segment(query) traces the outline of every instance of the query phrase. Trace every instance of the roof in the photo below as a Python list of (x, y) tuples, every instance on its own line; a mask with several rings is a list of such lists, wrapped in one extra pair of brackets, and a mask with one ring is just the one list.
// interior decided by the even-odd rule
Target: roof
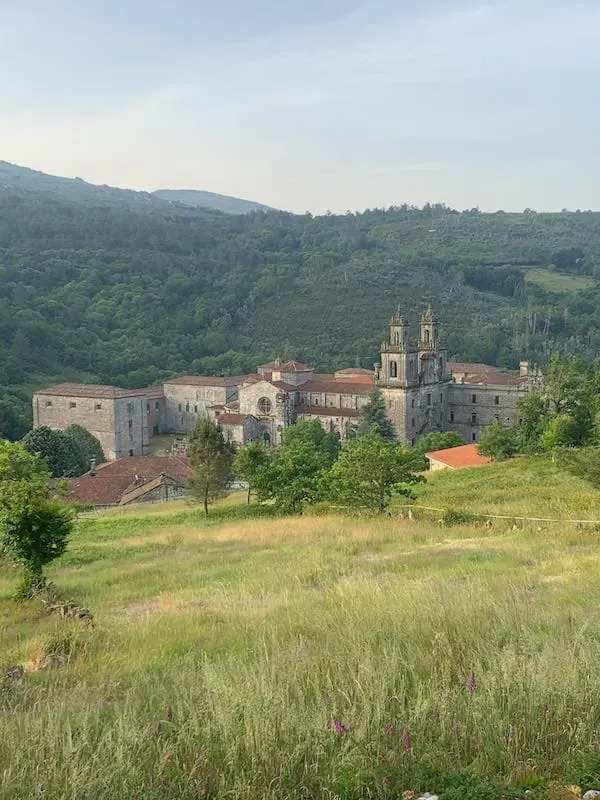
[(489, 385), (509, 387), (518, 387), (527, 382), (527, 378), (512, 375), (498, 371), (498, 372), (467, 373), (464, 378), (458, 381), (455, 385)]
[(244, 376), (191, 376), (189, 375), (165, 380), (165, 385), (178, 385), (201, 386), (226, 387), (231, 387), (240, 385), (244, 380)]
[(471, 467), (481, 466), (491, 462), (490, 458), (479, 453), (476, 445), (472, 443), (456, 447), (426, 453), (426, 457), (433, 461), (441, 463), (452, 469), (459, 469)]
[(161, 389), (159, 395), (149, 395), (148, 392), (157, 392), (157, 388), (149, 389), (124, 389), (110, 385), (88, 384), (64, 383), (38, 390), (32, 394), (37, 395), (109, 399), (118, 399), (130, 397), (161, 396), (163, 393)]
[(264, 370), (286, 372), (311, 372), (313, 371), (312, 367), (296, 361), (294, 360), (290, 360), (282, 362), (279, 359), (259, 366), (257, 370)]
[(299, 388), (300, 392), (319, 392), (337, 394), (345, 394), (368, 395), (372, 388), (370, 382), (345, 380), (342, 381), (314, 379), (301, 384)]
[(341, 370), (338, 370), (334, 373), (335, 377), (350, 376), (361, 376), (366, 375), (374, 377), (374, 371), (369, 369), (359, 368), (346, 368)]
[(70, 479), (69, 484), (74, 502), (98, 505), (114, 505), (120, 503), (124, 495), (164, 475), (183, 485), (194, 472), (186, 459), (174, 456), (162, 457), (143, 456), (141, 457), (129, 457), (99, 465), (94, 476), (89, 472), (78, 478)]
[(480, 373), (485, 372), (501, 372), (500, 368), (481, 363), (471, 362), (448, 362), (448, 369), (452, 372)]
[(297, 413), (303, 415), (342, 417), (355, 418), (359, 417), (361, 412), (356, 409), (343, 408), (332, 406), (317, 406), (301, 405), (296, 407)]

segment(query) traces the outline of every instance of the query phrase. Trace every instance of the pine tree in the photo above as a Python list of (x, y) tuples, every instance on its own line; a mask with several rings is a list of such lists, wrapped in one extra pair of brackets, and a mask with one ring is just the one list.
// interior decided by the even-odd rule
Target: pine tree
[(357, 434), (360, 437), (376, 431), (383, 439), (389, 442), (393, 442), (396, 440), (395, 431), (386, 411), (384, 398), (379, 390), (375, 388), (370, 392), (370, 398), (369, 402), (363, 409), (358, 423)]

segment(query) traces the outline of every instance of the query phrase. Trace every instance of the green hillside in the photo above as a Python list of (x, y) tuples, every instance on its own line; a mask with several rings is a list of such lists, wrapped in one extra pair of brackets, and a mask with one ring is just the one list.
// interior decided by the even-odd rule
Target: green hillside
[(243, 199), (200, 190), (181, 190), (166, 189), (155, 191), (151, 194), (159, 199), (191, 206), (209, 208), (231, 214), (245, 214), (255, 211), (268, 211), (274, 209), (260, 203)]
[[(28, 391), (51, 380), (84, 379), (134, 386), (159, 381), (167, 375), (194, 371), (235, 373), (252, 369), (259, 360), (274, 356), (295, 357), (322, 369), (374, 364), (390, 313), (399, 301), (414, 324), (424, 305), (430, 301), (438, 312), (451, 357), (515, 367), (523, 356), (544, 363), (554, 349), (594, 358), (599, 349), (600, 213), (525, 214), (457, 212), (442, 207), (398, 208), (316, 217), (278, 212), (232, 215), (165, 202), (148, 195), (58, 179), (2, 164), (0, 174), (0, 386), (26, 408)], [(0, 395), (0, 430), (7, 432), (5, 403)]]
[[(391, 800), (434, 792), (443, 800), (576, 800), (587, 789), (600, 789), (599, 749), (600, 557), (595, 526), (569, 523), (578, 509), (600, 520), (596, 492), (549, 461), (525, 459), (482, 469), (430, 476), (418, 504), (478, 511), (565, 517), (564, 524), (503, 521), (449, 527), (425, 519), (318, 516), (271, 518), (233, 495), (206, 518), (185, 503), (115, 510), (79, 520), (69, 551), (47, 571), (67, 597), (92, 611), (96, 625), (44, 613), (38, 600), (19, 605), (12, 598), (19, 574), (0, 559), (0, 724), (0, 798), (92, 799), (96, 798), (293, 800), (327, 798)], [(20, 663), (26, 674), (2, 680), (3, 673)], [(546, 496), (560, 497), (564, 507), (545, 508)]]

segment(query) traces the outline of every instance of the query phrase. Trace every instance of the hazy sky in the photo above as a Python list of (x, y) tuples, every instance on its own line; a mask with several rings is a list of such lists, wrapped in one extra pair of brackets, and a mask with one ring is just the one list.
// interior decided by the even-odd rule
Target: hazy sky
[(52, 173), (130, 188), (196, 188), (241, 196), (296, 211), (338, 211), (404, 203), (444, 202), (459, 208), (600, 208), (600, 112), (597, 101), (600, 82), (600, 2), (596, 0), (490, 0), (486, 3), (463, 0), (191, 0), (25, 0), (0, 0), (0, 158)]

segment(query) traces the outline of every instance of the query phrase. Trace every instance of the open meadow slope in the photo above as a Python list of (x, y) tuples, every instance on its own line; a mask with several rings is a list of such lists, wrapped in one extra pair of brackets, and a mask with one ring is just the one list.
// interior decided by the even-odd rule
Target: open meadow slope
[[(177, 798), (400, 798), (403, 791), (437, 791), (442, 799), (521, 797), (568, 797), (555, 787), (573, 783), (600, 789), (600, 550), (595, 525), (502, 522), (442, 526), (434, 519), (324, 515), (277, 518), (231, 497), (206, 519), (184, 503), (93, 515), (80, 519), (69, 551), (48, 572), (67, 597), (92, 610), (96, 625), (42, 614), (37, 604), (19, 605), (12, 599), (18, 574), (0, 561), (0, 668), (24, 663), (26, 675), (5, 681), (0, 692), (0, 798), (130, 799)], [(521, 461), (462, 473), (431, 475), (416, 504), (518, 515), (600, 518), (596, 493), (576, 478), (566, 478), (552, 462)], [(35, 669), (52, 652), (67, 662), (54, 668)]]

